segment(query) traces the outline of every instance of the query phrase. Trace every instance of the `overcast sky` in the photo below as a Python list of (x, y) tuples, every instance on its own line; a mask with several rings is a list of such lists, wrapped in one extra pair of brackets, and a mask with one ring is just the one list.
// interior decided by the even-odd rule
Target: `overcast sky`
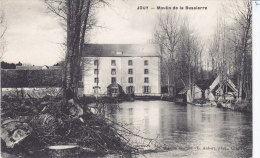
[[(192, 28), (198, 32), (205, 41), (210, 38), (213, 32), (222, 2), (219, 0), (111, 0), (110, 6), (98, 9), (97, 14), (98, 24), (106, 28), (98, 28), (92, 31), (90, 42), (93, 43), (129, 43), (147, 43), (150, 39), (151, 41), (157, 14), (161, 11), (153, 9), (138, 11), (137, 6), (147, 6), (150, 8), (155, 8), (158, 6), (177, 6), (192, 6), (207, 7), (207, 10), (193, 11), (188, 11), (184, 10), (179, 12), (188, 16), (189, 17)], [(62, 49), (60, 45), (64, 40), (66, 35), (60, 25), (59, 20), (53, 15), (49, 13), (42, 0), (0, 0), (5, 9), (8, 28), (6, 35), (7, 47), (3, 60), (9, 62), (17, 63), (19, 60), (23, 63), (30, 63), (36, 65), (52, 65), (60, 60)]]

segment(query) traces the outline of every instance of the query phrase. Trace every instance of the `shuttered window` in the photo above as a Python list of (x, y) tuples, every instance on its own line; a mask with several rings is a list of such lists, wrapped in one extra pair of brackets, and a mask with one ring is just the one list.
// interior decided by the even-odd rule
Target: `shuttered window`
[(146, 61), (145, 59), (144, 64), (144, 65), (148, 65), (149, 64), (147, 59)]
[(133, 69), (128, 69), (128, 74), (133, 74)]
[(128, 65), (133, 65), (133, 61), (132, 60), (128, 60)]
[(112, 77), (111, 79), (111, 83), (116, 83), (116, 77)]
[(128, 83), (133, 83), (133, 77), (129, 77), (128, 79)]
[(129, 94), (133, 94), (134, 92), (134, 86), (128, 86), (127, 89), (127, 93)]
[(116, 75), (116, 69), (111, 69), (111, 75)]
[(98, 83), (99, 82), (99, 78), (97, 77), (95, 77), (94, 80), (95, 83)]
[(149, 74), (149, 69), (144, 69), (144, 74)]
[(111, 60), (111, 64), (112, 66), (116, 66), (116, 60)]
[(144, 78), (144, 83), (149, 83), (149, 78), (147, 77)]
[(143, 93), (144, 93), (146, 94), (151, 93), (151, 87), (149, 86), (143, 86)]
[(98, 69), (94, 69), (94, 74), (99, 74), (99, 73)]
[(98, 64), (98, 60), (94, 60), (94, 65), (97, 66)]

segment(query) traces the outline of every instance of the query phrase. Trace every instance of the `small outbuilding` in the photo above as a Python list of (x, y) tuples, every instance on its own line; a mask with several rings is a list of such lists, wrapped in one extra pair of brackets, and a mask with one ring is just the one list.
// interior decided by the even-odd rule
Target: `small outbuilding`
[(107, 88), (107, 95), (112, 97), (116, 97), (119, 96), (119, 95), (124, 93), (122, 87), (122, 86), (117, 83), (114, 83), (110, 84)]
[(212, 94), (209, 90), (209, 88), (213, 82), (214, 82), (215, 78), (209, 78), (211, 79), (206, 79), (197, 81), (196, 84), (196, 85), (202, 89), (202, 99), (204, 99), (211, 100), (211, 101), (215, 100), (215, 98), (213, 94), (213, 92)]
[[(201, 99), (202, 97), (202, 91), (203, 93), (202, 89), (195, 84), (194, 87), (193, 85), (191, 90), (191, 86), (187, 86), (178, 93), (178, 98), (182, 100), (179, 101), (190, 103), (194, 100), (192, 99)], [(193, 91), (193, 93), (190, 92)], [(195, 96), (192, 96), (193, 95)]]
[(235, 85), (230, 78), (226, 75), (219, 75), (210, 86), (209, 89), (210, 93), (211, 91), (215, 97), (216, 100), (234, 100), (236, 99), (238, 94), (238, 90), (237, 90)]
[(227, 75), (219, 75), (214, 79), (202, 80), (195, 83), (203, 90), (203, 98), (213, 101), (214, 100), (233, 100), (237, 97), (238, 91), (236, 88), (235, 84), (232, 81)]

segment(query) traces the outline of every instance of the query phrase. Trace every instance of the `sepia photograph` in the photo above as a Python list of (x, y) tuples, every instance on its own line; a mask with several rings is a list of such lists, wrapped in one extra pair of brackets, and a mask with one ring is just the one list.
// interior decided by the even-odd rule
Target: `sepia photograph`
[(1, 101), (1, 158), (8, 158), (100, 158), (127, 157), (148, 158), (253, 158), (253, 152), (253, 88), (253, 35), (253, 15), (254, 7), (260, 6), (257, 1), (247, 0), (0, 0), (0, 51), (1, 71), (0, 75)]

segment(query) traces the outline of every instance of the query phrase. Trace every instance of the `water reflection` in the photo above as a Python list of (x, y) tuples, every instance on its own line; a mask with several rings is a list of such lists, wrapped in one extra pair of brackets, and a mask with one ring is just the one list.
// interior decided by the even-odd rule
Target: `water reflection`
[(252, 156), (252, 120), (251, 116), (237, 112), (227, 111), (213, 107), (198, 107), (190, 105), (179, 105), (174, 103), (162, 101), (137, 101), (133, 102), (125, 102), (120, 105), (120, 109), (114, 112), (109, 116), (114, 121), (124, 122), (129, 125), (128, 128), (133, 131), (138, 132), (143, 136), (153, 138), (159, 137), (160, 142), (168, 144), (173, 149), (168, 152), (147, 154), (144, 156), (153, 157), (192, 157), (196, 158), (207, 157), (217, 157), (221, 158), (223, 157), (236, 158), (240, 157), (243, 158)]

